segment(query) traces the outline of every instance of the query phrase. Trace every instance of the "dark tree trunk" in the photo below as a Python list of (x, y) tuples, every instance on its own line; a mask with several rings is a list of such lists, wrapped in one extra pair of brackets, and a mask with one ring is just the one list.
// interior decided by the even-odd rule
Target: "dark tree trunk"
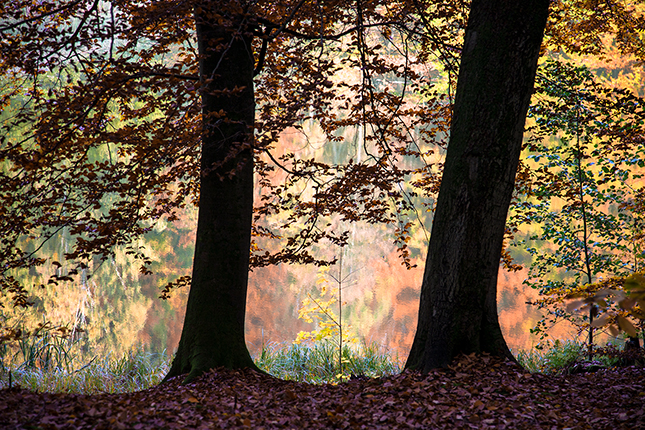
[(640, 339), (637, 337), (633, 337), (629, 336), (625, 345), (625, 349), (628, 350), (636, 350), (640, 349)]
[(406, 367), (424, 372), (447, 365), (460, 353), (484, 352), (512, 358), (499, 326), (496, 300), (497, 280), (505, 223), (521, 149), (524, 123), (533, 87), (540, 47), (548, 13), (549, 0), (473, 0), (465, 36), (451, 128), (451, 133), (432, 230), (421, 293), (418, 327)]
[(188, 373), (187, 382), (205, 371), (220, 366), (231, 368), (249, 367), (256, 368), (245, 345), (244, 328), (253, 202), (253, 156), (252, 149), (254, 110), (252, 36), (248, 25), (243, 18), (224, 17), (224, 22), (218, 22), (217, 10), (209, 10), (207, 1), (196, 12), (202, 91), (203, 125), (199, 214), (191, 285), (180, 343), (169, 373), (165, 378)]

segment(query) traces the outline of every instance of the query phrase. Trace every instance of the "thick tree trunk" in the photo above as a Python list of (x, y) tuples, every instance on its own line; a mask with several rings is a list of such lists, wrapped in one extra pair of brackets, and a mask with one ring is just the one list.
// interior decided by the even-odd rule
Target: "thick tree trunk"
[(207, 9), (207, 1), (196, 13), (202, 87), (203, 119), (200, 202), (192, 280), (181, 339), (170, 371), (166, 378), (188, 373), (186, 382), (212, 368), (222, 366), (230, 368), (255, 367), (245, 343), (244, 328), (253, 202), (253, 156), (252, 149), (254, 110), (252, 36), (243, 19), (228, 19), (227, 23), (217, 22), (216, 11)]
[(505, 223), (521, 149), (524, 123), (533, 87), (540, 47), (548, 13), (549, 0), (473, 0), (465, 36), (451, 128), (451, 133), (432, 230), (421, 293), (418, 327), (406, 367), (427, 372), (433, 368), (444, 367), (459, 353), (486, 352), (499, 356), (512, 357), (501, 332), (497, 316), (496, 287)]

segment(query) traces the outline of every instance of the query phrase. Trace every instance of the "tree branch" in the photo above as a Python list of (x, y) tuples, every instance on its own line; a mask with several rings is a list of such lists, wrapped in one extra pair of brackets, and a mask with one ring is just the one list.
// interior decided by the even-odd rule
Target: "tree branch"
[(52, 10), (52, 11), (44, 13), (44, 14), (33, 17), (19, 21), (4, 27), (0, 27), (0, 33), (7, 31), (28, 23), (42, 19), (55, 14), (72, 7), (82, 2), (84, 0), (76, 0), (71, 3)]

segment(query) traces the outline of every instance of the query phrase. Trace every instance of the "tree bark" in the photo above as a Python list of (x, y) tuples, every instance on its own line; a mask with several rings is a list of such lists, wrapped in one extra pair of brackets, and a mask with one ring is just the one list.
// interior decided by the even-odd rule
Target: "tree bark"
[(192, 279), (182, 334), (176, 355), (166, 378), (188, 373), (185, 383), (214, 367), (240, 368), (245, 367), (257, 369), (251, 358), (245, 343), (244, 328), (253, 204), (253, 153), (252, 149), (254, 113), (253, 70), (254, 66), (251, 29), (243, 16), (230, 18), (205, 1), (196, 11), (197, 33), (200, 58), (200, 71), (202, 90), (202, 113), (203, 117), (200, 196), (198, 221)]
[(524, 123), (533, 87), (540, 47), (548, 13), (549, 0), (473, 0), (465, 34), (449, 143), (433, 225), (422, 286), (417, 330), (406, 368), (427, 372), (434, 368), (445, 367), (460, 353), (487, 352), (497, 356), (512, 358), (499, 326), (497, 310), (497, 280), (505, 223), (521, 149)]

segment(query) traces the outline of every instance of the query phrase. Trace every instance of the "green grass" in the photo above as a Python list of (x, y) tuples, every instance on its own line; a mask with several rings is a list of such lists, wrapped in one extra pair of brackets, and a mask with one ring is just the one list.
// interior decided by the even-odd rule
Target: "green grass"
[[(22, 341), (11, 351), (6, 345), (0, 348), (2, 363), (0, 367), (0, 388), (16, 386), (39, 392), (79, 393), (86, 394), (132, 392), (146, 389), (159, 384), (168, 371), (172, 357), (166, 353), (158, 354), (145, 351), (141, 346), (122, 357), (107, 356), (101, 358), (95, 357), (84, 363), (75, 351), (77, 344), (64, 339), (44, 335)], [(311, 346), (272, 344), (264, 347), (255, 360), (259, 367), (278, 378), (311, 383), (335, 383), (349, 379), (351, 375), (373, 377), (399, 373), (401, 369), (398, 363), (386, 351), (374, 344), (351, 348), (346, 346), (343, 350), (343, 373), (339, 371), (337, 349), (332, 344), (322, 342)]]
[(121, 357), (115, 357), (109, 354), (104, 357), (87, 358), (81, 351), (79, 339), (65, 338), (56, 335), (52, 329), (45, 327), (34, 336), (25, 337), (15, 342), (11, 348), (6, 344), (0, 345), (0, 388), (16, 386), (40, 392), (79, 393), (86, 394), (131, 392), (144, 389), (159, 384), (169, 369), (170, 357), (165, 353), (158, 354), (146, 351), (142, 346)]
[(142, 390), (150, 387), (159, 384), (169, 369), (170, 358), (165, 354), (158, 354), (147, 352), (140, 348), (118, 358), (109, 356), (100, 359), (96, 358), (77, 368), (73, 368), (53, 365), (46, 367), (31, 366), (27, 361), (19, 365), (5, 365), (4, 360), (0, 374), (0, 388), (8, 388), (10, 378), (12, 385), (40, 392), (76, 393), (87, 394), (132, 392)]
[[(0, 388), (7, 388), (10, 384), (35, 391), (90, 394), (103, 393), (119, 393), (143, 390), (159, 384), (168, 371), (172, 357), (165, 353), (151, 353), (140, 347), (121, 357), (108, 356), (82, 360), (78, 345), (68, 340), (44, 335), (23, 341), (10, 350), (6, 345), (0, 346)], [(398, 358), (393, 358), (389, 352), (376, 344), (365, 344), (354, 347), (345, 346), (343, 350), (343, 372), (338, 368), (338, 349), (333, 343), (319, 342), (312, 345), (284, 344), (267, 344), (254, 359), (260, 368), (281, 379), (312, 383), (337, 383), (348, 379), (352, 376), (379, 377), (398, 373), (402, 370)], [(585, 344), (574, 340), (549, 342), (542, 350), (521, 351), (516, 355), (519, 363), (529, 371), (551, 374), (566, 373), (573, 363), (587, 361)], [(615, 366), (617, 358), (594, 356), (593, 359), (608, 367)]]
[(312, 383), (336, 383), (354, 376), (377, 377), (399, 373), (401, 368), (397, 360), (390, 355), (387, 350), (380, 347), (375, 343), (369, 344), (365, 343), (357, 347), (344, 346), (343, 351), (343, 372), (340, 371), (338, 361), (338, 347), (331, 342), (321, 342), (311, 345), (285, 344), (271, 344), (263, 347), (255, 362), (263, 370), (281, 379)]
[[(574, 339), (562, 341), (558, 340), (548, 342), (546, 346), (541, 349), (534, 349), (527, 351), (520, 350), (516, 355), (519, 364), (529, 371), (534, 373), (557, 374), (566, 373), (574, 363), (588, 362), (587, 348), (585, 344)], [(604, 366), (611, 367), (617, 363), (618, 359), (599, 355), (593, 355), (592, 360), (599, 363)]]

